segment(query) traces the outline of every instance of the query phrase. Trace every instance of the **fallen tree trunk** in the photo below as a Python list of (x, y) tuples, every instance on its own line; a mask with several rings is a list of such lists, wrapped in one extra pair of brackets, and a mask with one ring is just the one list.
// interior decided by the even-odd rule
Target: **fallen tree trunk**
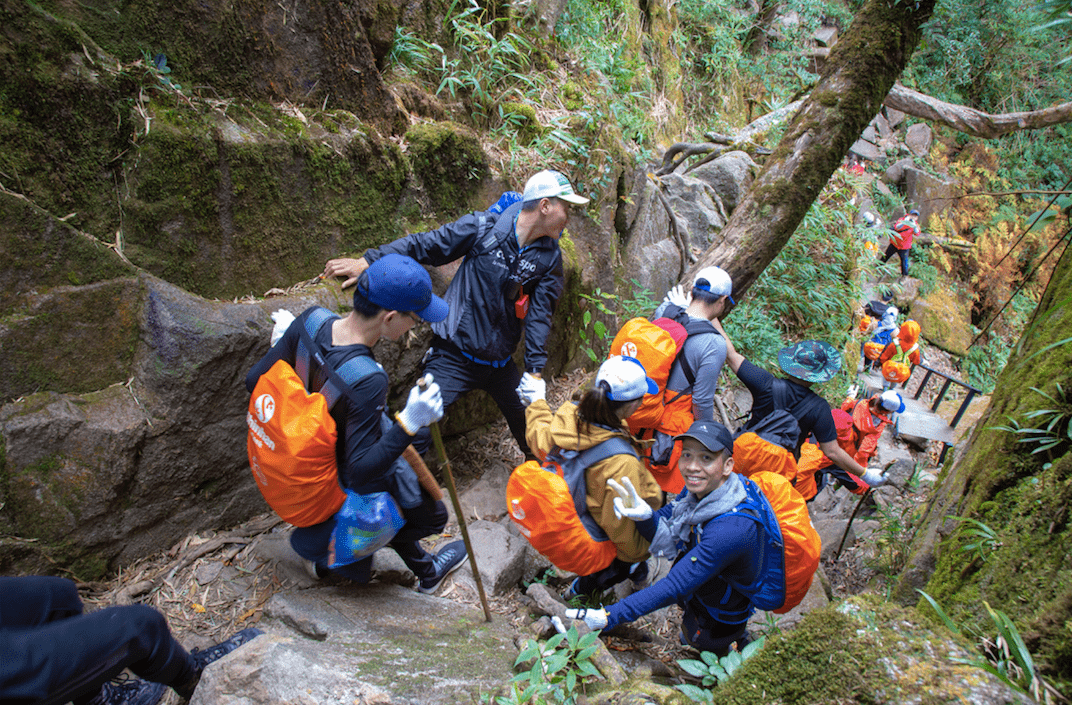
[(1072, 102), (1068, 102), (1037, 111), (990, 114), (965, 106), (947, 103), (905, 87), (897, 82), (886, 97), (884, 105), (913, 116), (943, 124), (966, 134), (985, 139), (992, 139), (1015, 131), (1043, 128), (1072, 121)]
[(819, 82), (791, 120), (784, 135), (753, 184), (737, 206), (722, 233), (723, 239), (709, 248), (689, 272), (688, 278), (704, 266), (717, 265), (727, 270), (733, 278), (735, 295), (746, 291), (782, 249), (851, 146), (877, 112), (921, 39), (921, 26), (932, 14), (936, 0), (921, 0), (917, 3), (889, 3), (882, 0), (868, 0), (857, 14), (843, 39), (835, 44), (821, 74)]

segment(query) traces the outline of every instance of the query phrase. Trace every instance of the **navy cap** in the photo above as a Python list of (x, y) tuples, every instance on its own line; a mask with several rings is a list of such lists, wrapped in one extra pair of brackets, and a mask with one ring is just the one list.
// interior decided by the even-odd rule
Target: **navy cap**
[(725, 449), (732, 457), (733, 447), (733, 436), (726, 427), (720, 423), (713, 421), (695, 421), (685, 433), (675, 436), (673, 440), (677, 441), (687, 438), (691, 438), (701, 443), (710, 451), (716, 453)]
[(433, 293), (430, 275), (419, 263), (407, 256), (389, 253), (373, 262), (359, 279), (357, 288), (358, 292), (374, 304), (386, 310), (413, 312), (428, 322), (439, 322), (446, 318), (450, 309), (447, 303)]

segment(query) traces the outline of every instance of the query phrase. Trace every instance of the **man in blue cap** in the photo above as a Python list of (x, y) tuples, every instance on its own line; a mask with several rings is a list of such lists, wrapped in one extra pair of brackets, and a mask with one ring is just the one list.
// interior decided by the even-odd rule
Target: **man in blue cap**
[[(441, 387), (444, 404), (447, 408), (461, 395), (473, 389), (485, 389), (503, 413), (518, 444), (527, 457), (532, 457), (525, 439), (525, 411), (516, 388), (532, 392), (543, 386), (542, 372), (547, 360), (546, 344), (556, 303), (564, 287), (562, 260), (558, 242), (572, 206), (586, 204), (590, 200), (576, 194), (566, 177), (557, 171), (543, 170), (527, 180), (521, 200), (502, 209), (469, 214), (434, 231), (412, 234), (364, 253), (363, 257), (332, 259), (325, 266), (323, 277), (344, 277), (343, 288), (350, 286), (367, 266), (389, 253), (405, 254), (424, 264), (438, 266), (463, 258), (445, 293), (451, 312), (444, 320), (434, 323), (432, 345), (424, 360), (424, 370), (433, 374)], [(523, 376), (512, 358), (524, 332), (526, 346)], [(423, 452), (428, 446), (424, 437), (415, 445)]]
[[(448, 315), (448, 304), (433, 293), (429, 273), (410, 257), (389, 253), (359, 274), (353, 297), (353, 309), (346, 317), (328, 316), (311, 338), (317, 349), (311, 357), (311, 391), (319, 391), (327, 380), (317, 356), (333, 371), (355, 358), (367, 358), (371, 370), (352, 385), (352, 393), (341, 395), (330, 409), (338, 433), (336, 452), (341, 487), (363, 494), (387, 491), (402, 507), (405, 524), (389, 544), (419, 579), (420, 592), (430, 593), (468, 557), (462, 541), (450, 542), (433, 556), (425, 551), (418, 540), (442, 532), (448, 517), (444, 503), (424, 489), (410, 465), (398, 460), (417, 432), (443, 417), (443, 404), (439, 386), (430, 375), (425, 378), (426, 387), (414, 386), (403, 409), (392, 422), (385, 414), (388, 385), (387, 373), (374, 361), (372, 347), (382, 338), (397, 340), (420, 319), (431, 322), (443, 321)], [(329, 573), (329, 545), (335, 525), (334, 517), (313, 526), (295, 528), (289, 541), (314, 576), (319, 577)], [(294, 366), (304, 327), (309, 316), (323, 316), (324, 309), (313, 307), (303, 312), (247, 375), (246, 386), (251, 393), (260, 377), (280, 359)], [(372, 555), (362, 560), (330, 571), (362, 584), (371, 580)]]
[(734, 642), (740, 650), (750, 641), (746, 623), (755, 610), (751, 598), (762, 585), (763, 549), (767, 541), (762, 524), (738, 509), (744, 505), (748, 511), (771, 511), (756, 500), (757, 487), (745, 477), (733, 471), (733, 439), (728, 429), (716, 421), (695, 421), (687, 432), (674, 438), (683, 443), (678, 469), (685, 481), (685, 492), (655, 513), (626, 480), (621, 484), (609, 480), (607, 484), (620, 495), (614, 502), (616, 513), (634, 520), (638, 531), (651, 541), (650, 553), (672, 559), (674, 564), (665, 578), (603, 609), (572, 609), (565, 611), (569, 618), (582, 619), (591, 629), (610, 629), (677, 602), (683, 609), (681, 641), (699, 650), (726, 655)]

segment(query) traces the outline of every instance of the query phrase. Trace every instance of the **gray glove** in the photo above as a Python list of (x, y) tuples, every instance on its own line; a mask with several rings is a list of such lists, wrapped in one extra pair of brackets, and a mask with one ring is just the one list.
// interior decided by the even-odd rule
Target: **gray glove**
[(670, 289), (664, 297), (664, 302), (684, 308), (687, 308), (691, 302), (691, 291), (685, 291), (683, 285), (679, 284)]
[(287, 310), (283, 309), (279, 309), (272, 313), (271, 317), (275, 324), (271, 335), (270, 342), (271, 346), (275, 345), (289, 327), (291, 323), (295, 320), (295, 316)]
[(571, 608), (565, 610), (566, 617), (570, 619), (581, 620), (591, 629), (598, 630), (607, 626), (608, 622), (608, 613), (602, 608)]
[(637, 521), (643, 521), (652, 517), (653, 511), (650, 505), (642, 499), (628, 477), (624, 477), (621, 484), (611, 478), (607, 480), (607, 486), (614, 490), (619, 496), (613, 502), (615, 516), (620, 519), (624, 517)]
[(528, 406), (537, 399), (546, 400), (546, 382), (541, 378), (536, 377), (528, 372), (524, 372), (519, 385), (516, 389), (517, 394), (523, 405)]
[(432, 375), (426, 374), (422, 381), (426, 385), (423, 390), (420, 383), (411, 390), (405, 408), (396, 415), (396, 420), (411, 437), (421, 428), (429, 425), (443, 418), (443, 403), (439, 385), (434, 382)]

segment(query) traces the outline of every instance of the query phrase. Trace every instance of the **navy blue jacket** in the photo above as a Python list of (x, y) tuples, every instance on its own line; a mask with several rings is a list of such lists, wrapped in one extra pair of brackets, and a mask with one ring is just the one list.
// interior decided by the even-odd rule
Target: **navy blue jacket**
[[(450, 306), (448, 318), (431, 326), (436, 334), (479, 360), (497, 362), (512, 356), (524, 331), (526, 343), (524, 366), (528, 372), (541, 372), (547, 361), (546, 344), (555, 307), (564, 287), (563, 265), (558, 241), (544, 236), (520, 251), (515, 232), (516, 218), (522, 207), (519, 201), (498, 214), (491, 212), (474, 212), (432, 231), (408, 235), (378, 248), (366, 250), (364, 257), (370, 264), (389, 252), (407, 255), (423, 264), (437, 266), (465, 257), (443, 296)], [(530, 296), (528, 313), (524, 320), (517, 318), (514, 305), (519, 289)]]
[[(675, 603), (695, 615), (701, 624), (716, 622), (724, 624), (742, 624), (755, 612), (750, 597), (729, 584), (753, 585), (759, 577), (763, 561), (762, 549), (764, 537), (758, 522), (734, 510), (711, 519), (690, 533), (687, 545), (679, 545), (679, 555), (665, 578), (607, 607), (609, 629)], [(654, 514), (653, 518), (637, 524), (637, 530), (649, 540), (653, 538), (659, 519), (669, 517), (673, 511), (673, 503), (669, 503)]]

